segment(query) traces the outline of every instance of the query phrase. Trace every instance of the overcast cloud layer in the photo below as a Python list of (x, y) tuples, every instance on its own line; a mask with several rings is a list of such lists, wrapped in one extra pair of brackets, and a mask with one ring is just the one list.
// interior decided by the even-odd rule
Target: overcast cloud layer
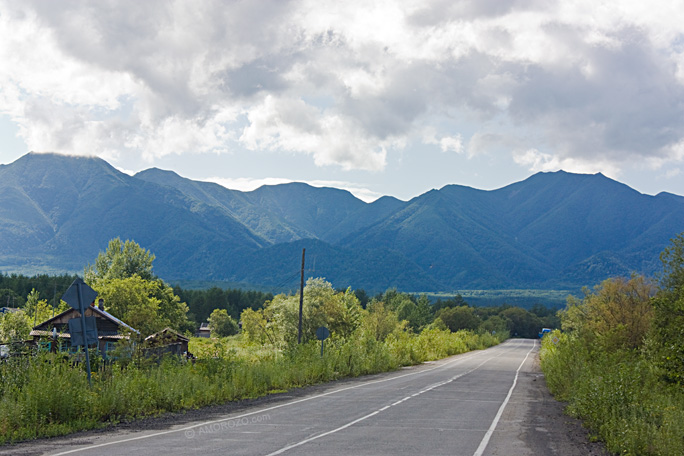
[(429, 148), (471, 160), (483, 155), (509, 161), (527, 171), (563, 169), (580, 172), (601, 172), (618, 177), (629, 163), (676, 176), (684, 158), (684, 2), (487, 0), (381, 1), (98, 1), (0, 1), (0, 113), (9, 116), (29, 150), (98, 155), (123, 164), (127, 156), (141, 156), (150, 164), (167, 155), (254, 153), (305, 156), (318, 167), (383, 172), (392, 158)]

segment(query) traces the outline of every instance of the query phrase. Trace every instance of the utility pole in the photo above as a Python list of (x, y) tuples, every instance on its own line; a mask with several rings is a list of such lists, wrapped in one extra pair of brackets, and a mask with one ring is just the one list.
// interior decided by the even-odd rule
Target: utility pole
[(302, 334), (302, 327), (303, 305), (304, 279), (305, 254), (305, 248), (303, 248), (302, 255), (301, 275), (300, 286), (300, 293), (299, 312), (298, 335), (298, 344), (301, 344)]

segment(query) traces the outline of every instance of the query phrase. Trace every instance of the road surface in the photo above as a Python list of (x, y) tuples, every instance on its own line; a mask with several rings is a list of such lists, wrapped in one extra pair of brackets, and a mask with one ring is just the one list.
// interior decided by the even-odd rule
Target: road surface
[(110, 456), (215, 454), (226, 455), (457, 455), (480, 456), (488, 455), (595, 454), (586, 446), (571, 447), (556, 435), (560, 433), (544, 426), (558, 427), (558, 423), (547, 423), (533, 404), (549, 401), (541, 396), (537, 358), (539, 342), (534, 340), (512, 339), (498, 346), (392, 372), (312, 388), (299, 396), (255, 403), (238, 411), (198, 421), (190, 421), (144, 430), (116, 429), (30, 443), (4, 449), (19, 454), (37, 454), (91, 456), (106, 454)]

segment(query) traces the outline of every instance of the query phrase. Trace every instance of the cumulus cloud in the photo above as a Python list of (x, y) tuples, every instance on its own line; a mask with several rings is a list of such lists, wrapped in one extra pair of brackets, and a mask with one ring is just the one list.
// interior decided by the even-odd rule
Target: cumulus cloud
[(149, 161), (168, 154), (229, 153), (236, 148), (310, 156), (316, 165), (376, 171), (385, 169), (390, 156), (420, 143), (469, 157), (502, 154), (533, 170), (567, 167), (617, 173), (625, 161), (643, 161), (656, 168), (684, 161), (684, 33), (684, 4), (678, 1), (661, 8), (634, 0), (603, 5), (592, 1), (499, 0), (348, 2), (302, 0), (258, 2), (186, 1), (49, 2), (0, 0), (0, 112), (12, 118), (29, 148), (114, 157), (128, 154), (141, 155)]
[(422, 141), (426, 144), (430, 144), (439, 145), (441, 150), (446, 153), (450, 151), (459, 154), (464, 153), (464, 148), (462, 136), (458, 134), (451, 136), (444, 136), (440, 138), (437, 138), (436, 128), (429, 127), (424, 130)]
[[(246, 192), (254, 190), (262, 186), (269, 185), (279, 185), (294, 182), (292, 179), (284, 178), (237, 178), (233, 179), (217, 177), (211, 177), (202, 180), (215, 183), (227, 188)], [(306, 181), (300, 180), (296, 182), (304, 182), (315, 187), (327, 187), (347, 190), (355, 196), (365, 202), (369, 203), (375, 201), (383, 195), (364, 186), (353, 182), (341, 181), (312, 180)]]
[(516, 163), (524, 166), (535, 172), (542, 172), (555, 171), (561, 169), (571, 172), (582, 173), (596, 173), (601, 172), (609, 177), (616, 178), (620, 175), (620, 169), (609, 161), (596, 160), (592, 161), (580, 160), (570, 157), (563, 158), (556, 155), (543, 153), (535, 149), (528, 149), (530, 150), (519, 152), (515, 152), (513, 156)]

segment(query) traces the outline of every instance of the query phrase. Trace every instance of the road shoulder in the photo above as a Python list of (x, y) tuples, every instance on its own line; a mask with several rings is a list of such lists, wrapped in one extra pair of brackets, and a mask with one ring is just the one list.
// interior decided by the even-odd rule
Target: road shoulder
[(564, 414), (565, 404), (559, 402), (549, 393), (540, 365), (538, 352), (526, 364), (519, 377), (518, 384), (504, 414), (485, 454), (493, 456), (523, 456), (546, 455), (571, 456), (611, 456), (602, 442), (591, 442), (589, 431), (583, 427), (581, 421)]

